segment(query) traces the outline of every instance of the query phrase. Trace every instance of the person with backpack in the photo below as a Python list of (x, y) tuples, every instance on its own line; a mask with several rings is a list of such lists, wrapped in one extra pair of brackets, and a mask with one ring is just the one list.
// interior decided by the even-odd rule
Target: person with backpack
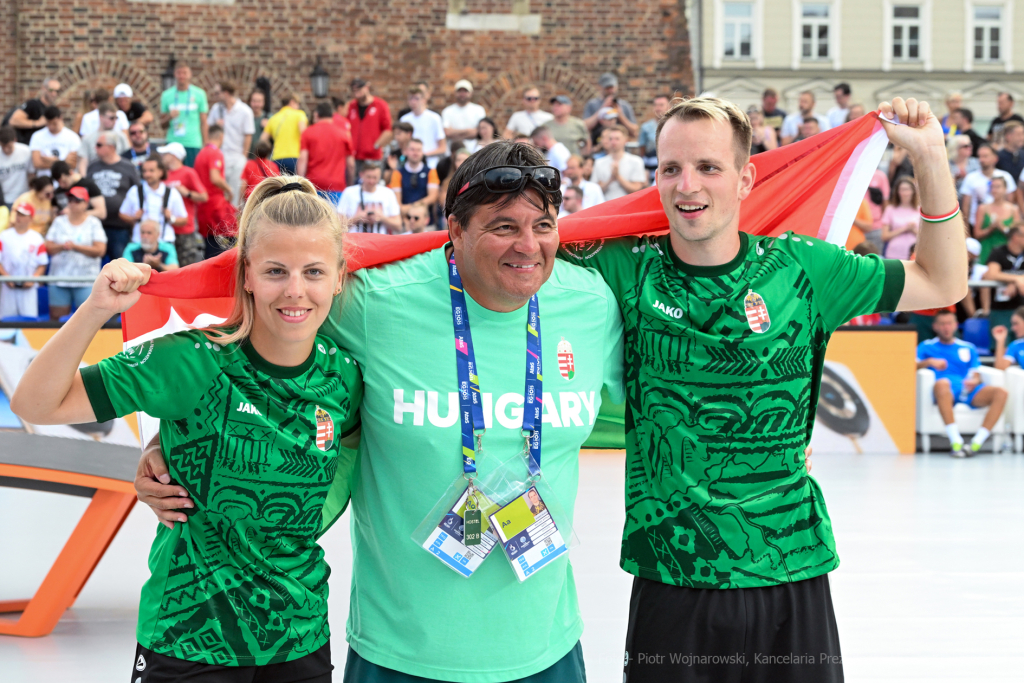
[(119, 210), (120, 218), (133, 226), (131, 241), (137, 243), (141, 241), (139, 223), (144, 220), (152, 220), (161, 225), (160, 240), (173, 243), (175, 239), (175, 228), (182, 228), (186, 226), (188, 217), (181, 194), (174, 188), (168, 186), (163, 181), (166, 177), (166, 169), (159, 155), (154, 155), (142, 163), (142, 172), (143, 182), (139, 182), (134, 188), (128, 191)]

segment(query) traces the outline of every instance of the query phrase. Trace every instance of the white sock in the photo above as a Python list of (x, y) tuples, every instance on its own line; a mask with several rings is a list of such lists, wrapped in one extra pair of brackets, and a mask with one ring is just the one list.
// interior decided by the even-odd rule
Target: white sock
[(981, 427), (976, 434), (972, 437), (972, 444), (980, 446), (987, 440), (991, 433), (989, 429)]
[(963, 439), (955, 423), (945, 425), (945, 429), (951, 444), (963, 444)]

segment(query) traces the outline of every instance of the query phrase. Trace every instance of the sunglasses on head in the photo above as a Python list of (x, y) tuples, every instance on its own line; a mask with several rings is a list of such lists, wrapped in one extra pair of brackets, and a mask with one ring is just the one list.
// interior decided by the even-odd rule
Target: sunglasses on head
[(507, 193), (520, 191), (531, 178), (547, 192), (555, 192), (560, 190), (561, 184), (561, 178), (558, 170), (550, 166), (500, 166), (482, 170), (467, 182), (459, 191), (457, 196), (474, 186), (482, 183), (488, 191), (495, 193)]

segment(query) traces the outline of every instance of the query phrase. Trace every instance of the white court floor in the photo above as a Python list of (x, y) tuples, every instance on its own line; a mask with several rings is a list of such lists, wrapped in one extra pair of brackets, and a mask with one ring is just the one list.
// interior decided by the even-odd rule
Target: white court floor
[[(816, 455), (813, 474), (822, 485), (832, 517), (842, 565), (831, 577), (847, 681), (995, 682), (1024, 680), (1024, 456), (986, 454), (966, 462), (941, 454), (913, 457)], [(156, 522), (149, 510), (137, 505), (74, 606), (48, 638), (24, 639), (0, 636), (0, 680), (4, 683), (68, 682), (101, 683), (129, 681), (139, 589), (147, 575), (146, 559)], [(623, 455), (584, 455), (575, 527), (582, 542), (572, 555), (586, 628), (582, 643), (590, 683), (621, 682), (621, 664), (631, 579), (617, 564), (622, 517)], [(0, 600), (26, 598), (35, 588), (87, 503), (85, 499), (0, 488)], [(338, 523), (323, 541), (333, 571), (330, 607), (334, 625), (335, 680), (340, 682), (346, 650), (344, 631), (350, 573), (349, 525)]]

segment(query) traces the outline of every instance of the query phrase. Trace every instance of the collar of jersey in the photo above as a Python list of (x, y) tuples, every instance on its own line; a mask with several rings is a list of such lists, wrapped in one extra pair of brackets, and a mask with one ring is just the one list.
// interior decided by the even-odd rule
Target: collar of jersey
[(700, 266), (688, 264), (680, 259), (672, 247), (670, 239), (666, 239), (666, 249), (672, 262), (676, 268), (691, 276), (698, 277), (709, 277), (720, 276), (731, 272), (739, 266), (745, 258), (748, 249), (749, 239), (747, 233), (739, 231), (740, 247), (735, 257), (727, 263), (714, 266)]
[(243, 351), (253, 366), (258, 370), (272, 377), (282, 379), (291, 379), (302, 375), (312, 366), (317, 350), (315, 342), (308, 358), (299, 365), (290, 367), (276, 365), (271, 363), (258, 354), (251, 343), (246, 342), (241, 345)]

